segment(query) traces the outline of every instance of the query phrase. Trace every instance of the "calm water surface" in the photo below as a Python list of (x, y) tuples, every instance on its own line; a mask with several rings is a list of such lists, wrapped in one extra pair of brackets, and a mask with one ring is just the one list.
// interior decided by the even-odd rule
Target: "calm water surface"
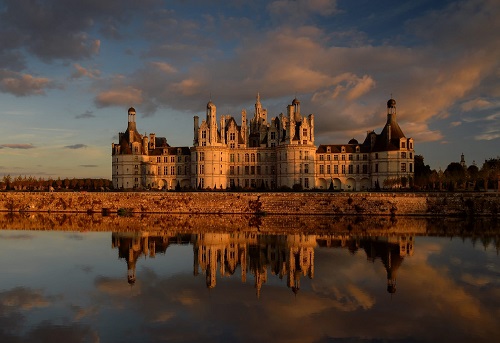
[[(98, 218), (82, 227), (76, 219), (14, 217), (2, 216), (0, 224), (0, 342), (289, 342), (492, 342), (500, 338), (500, 255), (500, 231), (496, 222), (478, 223), (447, 222), (423, 219), (388, 221), (381, 226), (370, 219), (344, 222), (340, 219), (318, 219), (311, 230), (291, 227), (285, 231), (280, 218), (266, 218), (263, 223), (253, 218), (208, 218), (198, 221), (192, 217), (168, 219), (142, 218)], [(156, 223), (140, 226), (139, 222)], [(332, 221), (338, 221), (333, 225), (323, 224)], [(315, 220), (307, 217), (305, 223)]]

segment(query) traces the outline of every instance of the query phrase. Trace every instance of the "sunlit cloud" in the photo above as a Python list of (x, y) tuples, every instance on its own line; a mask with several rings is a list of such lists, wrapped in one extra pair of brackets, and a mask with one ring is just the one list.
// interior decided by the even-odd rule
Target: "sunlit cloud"
[(76, 144), (72, 145), (64, 146), (64, 148), (69, 149), (80, 149), (85, 148), (88, 146), (84, 144)]
[(4, 148), (17, 149), (25, 150), (26, 149), (33, 149), (36, 147), (32, 144), (2, 144), (0, 147)]

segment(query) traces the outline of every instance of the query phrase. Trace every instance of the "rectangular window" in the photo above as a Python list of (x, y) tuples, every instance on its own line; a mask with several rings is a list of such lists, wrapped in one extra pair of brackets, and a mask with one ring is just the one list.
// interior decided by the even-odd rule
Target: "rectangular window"
[(175, 166), (171, 166), (171, 175), (175, 175)]
[(303, 136), (306, 137), (307, 135), (307, 129), (303, 129)]
[(230, 154), (230, 162), (234, 162), (234, 154)]
[(353, 174), (353, 165), (349, 165), (348, 168), (348, 172), (349, 174)]
[(320, 161), (324, 161), (324, 155), (319, 155), (319, 159)]
[(346, 172), (346, 170), (345, 165), (342, 165), (342, 174), (345, 174)]
[(161, 157), (157, 157), (157, 163), (161, 163)]
[(276, 138), (276, 133), (275, 132), (271, 132), (270, 134), (271, 140), (275, 140)]
[(334, 174), (338, 174), (339, 173), (338, 169), (338, 165), (334, 165)]
[(378, 164), (375, 164), (375, 173), (379, 173), (377, 172), (379, 171)]
[(245, 175), (249, 175), (249, 166), (245, 166)]
[(338, 155), (334, 155), (333, 158), (334, 161), (338, 161), (339, 159), (338, 160)]
[(170, 162), (173, 163), (175, 163), (175, 156), (171, 156)]
[(255, 175), (255, 166), (251, 166), (251, 170), (250, 168), (251, 172), (251, 175)]
[(177, 162), (181, 163), (179, 162), (182, 162), (182, 156), (178, 156), (177, 161)]
[(353, 159), (353, 155), (351, 154), (348, 155), (348, 160), (352, 161)]
[(406, 163), (401, 163), (401, 172), (406, 172)]
[(341, 156), (341, 160), (344, 161), (345, 161), (345, 156), (343, 153)]
[(406, 143), (405, 142), (401, 142), (401, 146), (402, 148), (406, 148)]
[(402, 159), (406, 159), (406, 152), (401, 152), (401, 157)]
[(320, 174), (324, 174), (324, 165), (320, 165), (319, 168), (319, 172)]
[(177, 168), (177, 175), (182, 175), (182, 168), (183, 167), (179, 166)]
[(199, 161), (204, 161), (204, 152), (200, 152), (199, 155)]
[(309, 151), (305, 151), (304, 153), (305, 157), (305, 160), (308, 160), (309, 158)]
[(362, 171), (363, 169), (363, 174), (367, 174), (368, 172), (368, 167), (365, 163), (365, 165), (363, 165)]
[(363, 154), (363, 161), (367, 161), (368, 159), (367, 154)]
[(234, 133), (230, 133), (230, 141), (234, 141), (235, 139), (235, 133), (233, 132)]
[(331, 155), (328, 154), (327, 157), (327, 161), (330, 161), (331, 159)]
[(329, 165), (327, 165), (327, 174), (331, 174), (331, 166)]
[(202, 132), (202, 139), (206, 139), (206, 132), (204, 129)]
[(230, 149), (234, 149), (235, 147), (235, 143), (230, 143)]
[(168, 175), (168, 167), (166, 166), (165, 165), (163, 171), (164, 175)]
[(257, 175), (261, 175), (261, 166), (257, 166), (256, 173), (257, 171)]
[(204, 165), (200, 165), (200, 170), (199, 174), (204, 174)]
[(304, 173), (307, 174), (309, 173), (309, 165), (308, 164), (304, 164)]
[(304, 181), (304, 186), (305, 188), (309, 188), (309, 178), (305, 178)]
[(234, 166), (230, 166), (230, 175), (234, 175)]
[(409, 172), (413, 172), (413, 164), (411, 163), (409, 163)]

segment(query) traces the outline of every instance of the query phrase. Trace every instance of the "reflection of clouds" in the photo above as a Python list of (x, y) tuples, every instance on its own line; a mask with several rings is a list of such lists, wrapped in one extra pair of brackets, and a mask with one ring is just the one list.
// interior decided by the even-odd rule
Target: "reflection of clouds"
[(110, 296), (125, 298), (133, 297), (141, 294), (141, 284), (139, 281), (132, 286), (125, 282), (121, 279), (114, 279), (103, 277), (98, 277), (95, 281), (95, 285), (97, 290)]
[(9, 235), (1, 234), (0, 235), (0, 239), (5, 240), (28, 240), (33, 238), (33, 236), (28, 234), (16, 234), (12, 235), (8, 234)]
[(42, 308), (51, 309), (54, 304), (54, 298), (43, 295), (41, 291), (19, 287), (6, 291), (0, 293), (0, 340), (2, 343), (7, 342), (99, 342), (99, 335), (87, 325), (83, 325), (65, 320), (59, 321), (55, 323), (49, 320), (45, 320), (35, 325), (27, 325), (27, 318), (31, 311)]
[(0, 294), (0, 304), (4, 306), (19, 308), (25, 310), (29, 310), (33, 308), (40, 307), (47, 307), (50, 303), (49, 299), (41, 294), (41, 291), (37, 290), (32, 290), (21, 287), (18, 287), (11, 290), (1, 293)]
[(74, 312), (74, 318), (76, 321), (80, 321), (82, 319), (86, 317), (90, 317), (94, 316), (98, 314), (98, 307), (96, 306), (87, 307), (83, 307), (76, 305), (70, 305), (70, 309)]
[(476, 286), (485, 286), (489, 284), (493, 284), (494, 280), (491, 278), (487, 276), (481, 275), (474, 275), (467, 273), (462, 275), (461, 280), (462, 281), (471, 285)]

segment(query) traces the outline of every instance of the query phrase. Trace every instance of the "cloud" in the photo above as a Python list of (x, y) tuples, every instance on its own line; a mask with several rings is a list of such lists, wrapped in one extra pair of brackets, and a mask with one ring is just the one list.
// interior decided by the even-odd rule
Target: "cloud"
[(64, 148), (69, 149), (80, 149), (85, 148), (88, 146), (84, 144), (76, 144), (72, 145), (64, 146)]
[(56, 59), (67, 60), (78, 60), (96, 55), (100, 49), (101, 40), (94, 35), (96, 30), (107, 38), (116, 39), (122, 38), (118, 33), (122, 24), (129, 22), (133, 15), (139, 15), (155, 7), (159, 2), (155, 0), (146, 0), (139, 3), (133, 0), (85, 1), (67, 0), (69, 1), (48, 0), (44, 1), (8, 1), (0, 13), (0, 31), (4, 32), (4, 43), (9, 52), (17, 53), (27, 51), (42, 60), (49, 63)]
[(93, 113), (93, 111), (88, 110), (85, 112), (75, 116), (76, 119), (82, 119), (93, 118), (96, 116)]
[(328, 16), (333, 14), (337, 11), (336, 4), (337, 0), (279, 0), (268, 3), (267, 10), (277, 18), (287, 18), (285, 20), (289, 20), (296, 23), (297, 21), (305, 18), (309, 15), (313, 15)]
[(0, 91), (3, 92), (12, 94), (19, 97), (33, 95), (44, 95), (46, 89), (55, 88), (55, 84), (51, 79), (43, 77), (36, 77), (32, 75), (0, 69)]
[(35, 148), (35, 146), (31, 144), (2, 144), (0, 147), (4, 148), (19, 149), (31, 149)]
[(124, 106), (137, 105), (142, 103), (143, 101), (142, 91), (140, 89), (130, 86), (124, 86), (126, 87), (121, 87), (104, 91), (97, 95), (94, 101), (97, 107), (120, 106)]
[(101, 73), (99, 70), (95, 69), (87, 69), (83, 67), (80, 64), (76, 63), (74, 65), (75, 71), (71, 74), (71, 78), (74, 79), (80, 78), (84, 76), (91, 78), (97, 78), (99, 77)]
[(21, 287), (17, 287), (8, 291), (2, 292), (0, 294), (0, 305), (5, 306), (16, 308), (21, 308), (25, 310), (41, 307), (47, 307), (51, 302), (48, 298), (42, 295), (40, 291), (36, 290), (33, 290)]

